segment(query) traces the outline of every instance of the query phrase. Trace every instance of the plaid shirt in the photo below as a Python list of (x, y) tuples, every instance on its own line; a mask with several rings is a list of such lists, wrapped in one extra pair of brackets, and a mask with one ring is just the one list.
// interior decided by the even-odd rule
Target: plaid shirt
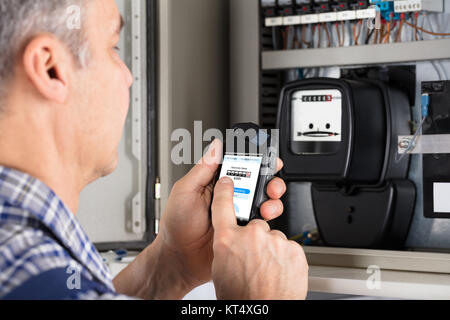
[(54, 192), (41, 182), (26, 174), (0, 166), (0, 299), (96, 299), (125, 298), (116, 294), (109, 271), (103, 262), (102, 258), (70, 211), (63, 203)]

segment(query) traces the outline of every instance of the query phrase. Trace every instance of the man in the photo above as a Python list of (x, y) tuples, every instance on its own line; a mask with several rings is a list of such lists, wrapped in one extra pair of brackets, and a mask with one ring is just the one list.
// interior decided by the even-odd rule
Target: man
[[(221, 155), (221, 143), (215, 141), (204, 159), (174, 186), (164, 213), (160, 233), (154, 242), (113, 281), (101, 258), (75, 219), (80, 193), (85, 186), (115, 170), (118, 160), (117, 149), (128, 110), (132, 75), (117, 53), (117, 45), (123, 24), (114, 0), (0, 0), (0, 164), (0, 299), (103, 299), (133, 297), (148, 299), (179, 299), (196, 287), (211, 280), (215, 283), (218, 299), (302, 299), (306, 297), (308, 268), (302, 248), (277, 231), (271, 231), (266, 221), (255, 221), (245, 228), (236, 226), (233, 204), (233, 182), (225, 178), (217, 183), (212, 209), (212, 222), (208, 214), (212, 196), (212, 183)], [(287, 189), (283, 181), (276, 177), (266, 189), (270, 198), (261, 208), (261, 215), (268, 220), (278, 217), (283, 210), (280, 198)], [(82, 29), (67, 29), (67, 9), (74, 5), (82, 10)], [(74, 271), (80, 275), (81, 282), (73, 284), (69, 279)]]

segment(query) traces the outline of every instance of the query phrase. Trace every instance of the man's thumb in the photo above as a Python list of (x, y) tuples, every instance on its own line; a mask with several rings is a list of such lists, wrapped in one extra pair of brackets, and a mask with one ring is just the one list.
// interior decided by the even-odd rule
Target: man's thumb
[(207, 153), (183, 179), (187, 184), (191, 186), (195, 189), (203, 188), (209, 185), (212, 181), (222, 160), (223, 150), (223, 145), (221, 141), (216, 138), (210, 145)]
[(234, 193), (234, 181), (227, 177), (223, 177), (225, 178), (220, 179), (216, 185), (214, 192), (214, 197), (211, 210), (212, 212), (212, 223), (215, 230), (232, 227), (237, 225), (233, 201)]

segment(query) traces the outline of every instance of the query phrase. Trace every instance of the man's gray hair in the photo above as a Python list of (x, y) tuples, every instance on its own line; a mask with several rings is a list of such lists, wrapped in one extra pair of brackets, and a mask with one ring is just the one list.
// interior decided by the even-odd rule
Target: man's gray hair
[[(73, 54), (77, 63), (81, 67), (87, 63), (89, 49), (82, 25), (82, 10), (86, 9), (85, 0), (0, 0), (0, 111), (6, 94), (6, 84), (12, 77), (16, 60), (26, 44), (38, 33), (49, 33), (54, 35), (66, 44)], [(72, 15), (77, 14), (77, 10), (80, 15), (78, 21), (78, 25), (70, 20), (76, 18)]]

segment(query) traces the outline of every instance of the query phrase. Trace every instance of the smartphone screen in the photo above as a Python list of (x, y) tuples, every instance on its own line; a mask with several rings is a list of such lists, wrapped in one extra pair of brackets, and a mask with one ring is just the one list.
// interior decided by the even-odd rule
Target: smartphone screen
[(225, 154), (220, 175), (220, 178), (227, 176), (234, 180), (234, 207), (237, 219), (245, 221), (249, 221), (256, 189), (263, 159), (262, 155), (241, 155), (228, 153)]

